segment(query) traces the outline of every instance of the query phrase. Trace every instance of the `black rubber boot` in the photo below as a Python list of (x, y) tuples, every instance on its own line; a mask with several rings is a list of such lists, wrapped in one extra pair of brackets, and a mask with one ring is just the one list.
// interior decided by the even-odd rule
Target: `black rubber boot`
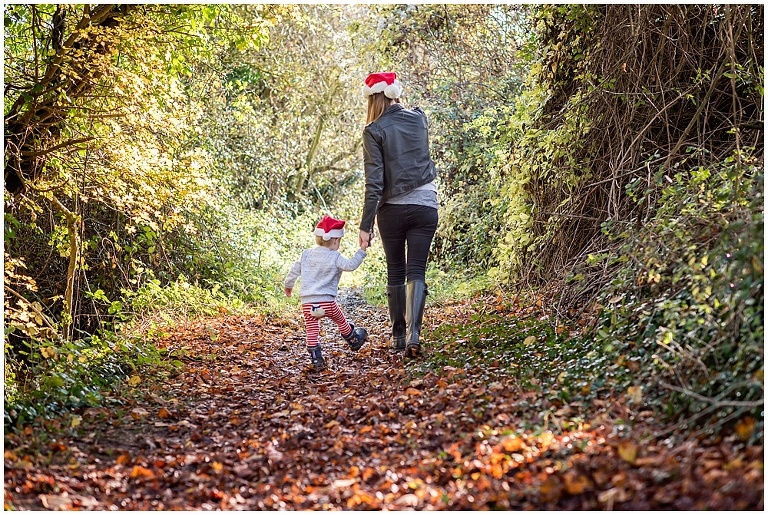
[(367, 329), (361, 328), (355, 329), (354, 325), (350, 324), (351, 332), (347, 335), (341, 335), (347, 342), (352, 350), (355, 351), (359, 350), (364, 344), (368, 337)]
[(420, 335), (426, 299), (428, 293), (426, 283), (422, 280), (408, 281), (406, 292), (406, 308), (407, 338), (405, 351), (405, 355), (411, 357), (417, 357), (420, 353)]
[(397, 351), (404, 351), (406, 347), (406, 284), (395, 286), (387, 286), (387, 295), (389, 315), (392, 326), (392, 331), (393, 341), (392, 348)]
[(322, 355), (321, 347), (319, 345), (314, 347), (307, 347), (309, 352), (313, 368), (316, 371), (324, 370), (327, 366), (325, 361)]

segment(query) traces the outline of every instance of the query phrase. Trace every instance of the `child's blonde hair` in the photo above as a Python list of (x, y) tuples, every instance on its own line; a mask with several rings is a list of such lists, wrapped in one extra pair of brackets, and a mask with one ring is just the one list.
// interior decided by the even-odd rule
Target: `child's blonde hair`
[(322, 236), (315, 235), (316, 244), (319, 246), (328, 247), (330, 247), (334, 240), (339, 240), (342, 238), (331, 238), (328, 240), (324, 240)]

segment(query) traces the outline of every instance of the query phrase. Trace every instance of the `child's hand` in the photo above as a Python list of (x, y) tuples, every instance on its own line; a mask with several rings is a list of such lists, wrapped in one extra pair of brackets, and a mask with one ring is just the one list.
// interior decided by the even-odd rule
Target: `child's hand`
[(372, 233), (360, 230), (359, 233), (359, 248), (366, 252), (370, 244), (370, 240), (372, 239)]
[(291, 297), (292, 292), (292, 288), (290, 288), (284, 287), (284, 291), (286, 296), (289, 297)]

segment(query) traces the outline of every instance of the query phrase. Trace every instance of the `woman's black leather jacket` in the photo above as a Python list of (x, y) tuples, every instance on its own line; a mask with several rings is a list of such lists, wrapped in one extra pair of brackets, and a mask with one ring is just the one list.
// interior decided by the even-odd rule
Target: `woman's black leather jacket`
[(389, 106), (379, 118), (365, 127), (363, 135), (364, 168), (365, 172), (365, 196), (364, 207), (359, 228), (370, 233), (380, 204), (391, 198), (433, 181), (436, 176), (435, 166), (430, 156), (427, 119), (425, 114), (420, 108), (408, 109), (397, 103)]

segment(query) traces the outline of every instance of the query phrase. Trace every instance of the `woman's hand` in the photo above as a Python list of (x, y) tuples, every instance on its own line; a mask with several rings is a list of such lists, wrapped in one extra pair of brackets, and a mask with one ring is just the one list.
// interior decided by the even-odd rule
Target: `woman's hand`
[(366, 251), (369, 246), (371, 237), (371, 233), (361, 230), (359, 232), (359, 244), (360, 248), (364, 251)]

